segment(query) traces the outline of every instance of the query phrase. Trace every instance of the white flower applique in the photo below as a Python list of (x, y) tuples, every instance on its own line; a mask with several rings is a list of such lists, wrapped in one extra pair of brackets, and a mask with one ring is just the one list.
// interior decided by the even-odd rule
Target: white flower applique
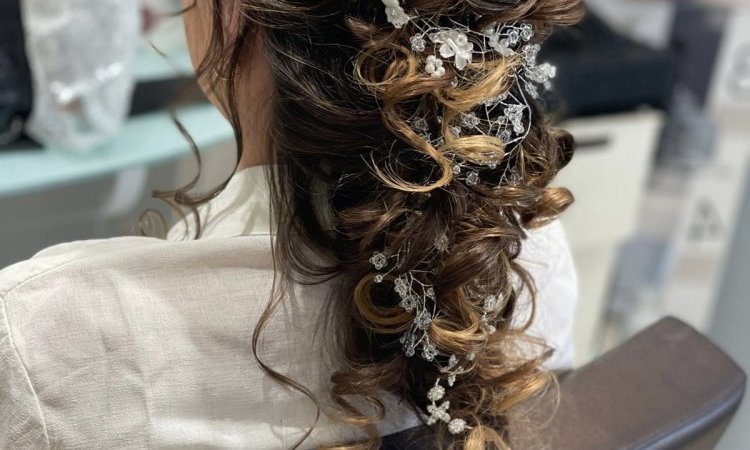
[(491, 48), (501, 55), (505, 57), (509, 57), (513, 56), (516, 52), (512, 47), (508, 38), (501, 39), (502, 36), (501, 31), (493, 27), (490, 27), (484, 30), (484, 34), (489, 37), (488, 42), (489, 47)]
[(400, 4), (398, 0), (382, 0), (384, 5), (386, 6), (386, 13), (388, 22), (392, 24), (396, 28), (400, 29), (410, 21), (412, 17), (408, 15)]
[(429, 55), (426, 59), (425, 71), (433, 77), (441, 77), (445, 75), (445, 70), (442, 59), (438, 58), (433, 55)]
[(524, 41), (528, 42), (533, 38), (534, 34), (534, 33), (533, 29), (531, 25), (527, 23), (525, 23), (520, 26), (521, 32), (521, 36)]
[(418, 52), (422, 52), (424, 51), (426, 47), (426, 43), (423, 37), (419, 35), (415, 35), (410, 38), (411, 47), (413, 51)]
[(527, 66), (535, 66), (538, 54), (541, 48), (539, 44), (535, 44), (531, 45), (527, 45), (523, 47), (522, 54), (524, 61)]
[(543, 63), (527, 70), (527, 75), (529, 79), (537, 83), (542, 84), (547, 90), (551, 89), (551, 79), (556, 78), (556, 67), (548, 63)]
[(489, 41), (491, 48), (492, 48), (501, 55), (505, 57), (510, 57), (514, 55), (515, 51), (510, 45), (508, 39), (499, 39), (499, 35), (493, 35)]
[(432, 42), (436, 44), (442, 44), (438, 50), (440, 54), (444, 58), (455, 57), (455, 66), (458, 70), (462, 70), (472, 61), (474, 44), (470, 42), (466, 34), (454, 29), (442, 30), (430, 35)]

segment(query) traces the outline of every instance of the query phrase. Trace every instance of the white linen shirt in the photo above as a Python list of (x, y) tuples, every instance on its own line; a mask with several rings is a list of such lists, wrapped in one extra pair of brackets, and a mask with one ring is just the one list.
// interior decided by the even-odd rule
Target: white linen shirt
[[(223, 193), (199, 209), (205, 226), (201, 240), (181, 241), (186, 228), (178, 224), (165, 240), (141, 237), (124, 237), (66, 243), (43, 250), (29, 260), (0, 270), (0, 449), (144, 449), (148, 448), (245, 449), (288, 449), (310, 427), (316, 409), (306, 397), (280, 385), (264, 374), (252, 354), (251, 333), (269, 298), (273, 277), (268, 193), (261, 166), (238, 171)], [(326, 358), (315, 326), (325, 298), (326, 286), (297, 286), (268, 323), (259, 350), (260, 358), (274, 369), (307, 386), (325, 405), (334, 364)], [(557, 350), (548, 367), (557, 369), (569, 366), (572, 360), (571, 328), (576, 300), (576, 276), (565, 237), (559, 222), (530, 233), (520, 257), (538, 285), (538, 312), (531, 331)], [(358, 430), (335, 424), (323, 415), (303, 448), (360, 437)], [(385, 435), (418, 424), (418, 420), (409, 409), (386, 396), (387, 415), (379, 430)]]

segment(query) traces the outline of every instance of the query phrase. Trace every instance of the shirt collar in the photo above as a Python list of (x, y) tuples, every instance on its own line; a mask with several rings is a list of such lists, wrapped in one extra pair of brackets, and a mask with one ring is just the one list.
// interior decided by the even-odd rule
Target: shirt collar
[[(266, 175), (267, 166), (261, 165), (246, 168), (236, 172), (232, 177), (223, 191), (214, 198), (197, 209), (202, 229), (200, 239), (205, 239), (253, 235), (271, 235), (272, 221), (270, 211), (270, 195)], [(188, 216), (187, 227), (184, 220), (179, 221), (168, 233), (168, 240), (177, 240), (194, 236), (195, 232), (195, 218)]]

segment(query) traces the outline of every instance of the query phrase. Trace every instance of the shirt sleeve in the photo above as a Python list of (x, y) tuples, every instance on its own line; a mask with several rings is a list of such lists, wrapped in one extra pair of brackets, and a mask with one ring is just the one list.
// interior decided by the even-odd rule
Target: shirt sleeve
[[(529, 272), (536, 286), (535, 314), (528, 332), (530, 336), (542, 339), (554, 352), (546, 362), (545, 367), (551, 370), (567, 370), (573, 367), (574, 360), (573, 327), (578, 299), (578, 287), (577, 274), (568, 241), (561, 223), (557, 220), (542, 228), (528, 232), (529, 236), (523, 246), (519, 261)], [(524, 294), (520, 315), (521, 319), (527, 318), (530, 311), (530, 297)]]
[(138, 237), (122, 237), (110, 239), (79, 241), (55, 245), (40, 251), (28, 260), (17, 263), (0, 270), (0, 449), (49, 449), (50, 445), (44, 416), (34, 386), (35, 375), (40, 375), (28, 366), (28, 355), (23, 352), (22, 337), (16, 323), (8, 312), (12, 301), (20, 288), (28, 282), (60, 269), (69, 264), (78, 262), (90, 257), (102, 254), (111, 254), (121, 250), (149, 245), (156, 245), (164, 242), (158, 239)]
[(0, 297), (0, 448), (7, 449), (46, 449), (50, 447), (43, 419), (33, 387), (19, 355), (16, 350), (10, 330), (6, 313), (4, 299)]

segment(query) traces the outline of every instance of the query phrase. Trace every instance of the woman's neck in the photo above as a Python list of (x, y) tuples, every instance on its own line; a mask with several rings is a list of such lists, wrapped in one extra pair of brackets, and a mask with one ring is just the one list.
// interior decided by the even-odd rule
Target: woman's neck
[[(252, 125), (244, 128), (242, 133), (243, 153), (238, 165), (237, 170), (238, 171), (249, 167), (263, 165), (271, 163), (270, 156), (270, 152), (268, 148), (268, 140), (264, 138), (268, 133), (268, 126), (266, 120), (260, 120), (259, 117), (266, 117), (268, 116), (257, 114), (252, 114), (256, 119), (253, 121), (244, 121)], [(251, 111), (255, 113), (260, 111)]]
[(266, 156), (266, 152), (258, 151), (258, 149), (251, 146), (246, 146), (243, 150), (243, 154), (237, 168), (237, 172), (238, 171), (254, 166), (258, 166), (263, 165), (271, 163)]

